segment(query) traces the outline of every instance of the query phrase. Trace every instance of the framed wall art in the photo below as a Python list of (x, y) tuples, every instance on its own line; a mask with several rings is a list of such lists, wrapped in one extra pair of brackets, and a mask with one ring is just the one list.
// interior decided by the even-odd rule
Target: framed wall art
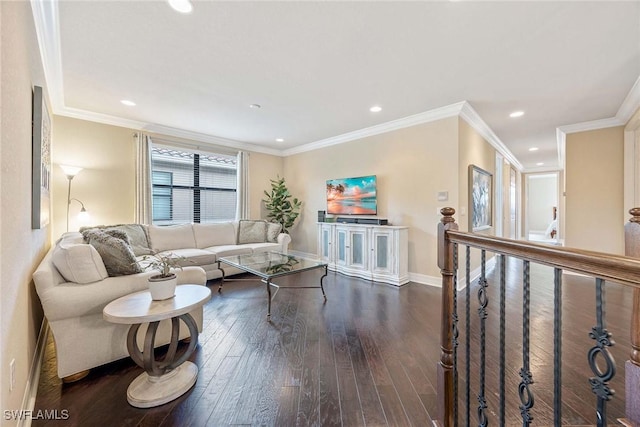
[(492, 178), (492, 174), (474, 165), (469, 165), (469, 230), (474, 231), (484, 230), (492, 227), (492, 205), (493, 199)]
[(42, 87), (34, 85), (32, 101), (32, 229), (40, 229), (49, 224), (50, 218), (51, 163), (51, 120), (47, 109)]

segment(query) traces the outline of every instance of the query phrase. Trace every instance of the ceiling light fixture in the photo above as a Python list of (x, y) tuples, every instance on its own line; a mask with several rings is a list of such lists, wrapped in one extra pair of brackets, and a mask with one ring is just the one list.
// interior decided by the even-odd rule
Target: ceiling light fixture
[(190, 1), (191, 0), (168, 0), (168, 2), (171, 7), (178, 12), (185, 14), (191, 13), (193, 9), (193, 7)]
[(517, 111), (513, 112), (509, 115), (511, 118), (515, 118), (520, 117), (524, 115), (524, 111)]
[(542, 166), (545, 164), (543, 162), (539, 162), (535, 164), (538, 166)]
[(540, 149), (537, 147), (533, 147), (529, 148), (529, 151), (534, 152), (532, 151), (537, 151)]
[(125, 99), (120, 101), (123, 105), (130, 106), (136, 106), (136, 103), (132, 101), (128, 100)]
[(377, 106), (372, 106), (369, 110), (372, 112), (377, 113), (375, 112), (379, 112), (383, 109), (381, 107), (376, 105)]
[(259, 104), (250, 104), (249, 107), (253, 109), (260, 109), (261, 107), (261, 105)]
[(276, 141), (279, 142), (284, 142), (284, 139), (282, 138), (277, 138)]

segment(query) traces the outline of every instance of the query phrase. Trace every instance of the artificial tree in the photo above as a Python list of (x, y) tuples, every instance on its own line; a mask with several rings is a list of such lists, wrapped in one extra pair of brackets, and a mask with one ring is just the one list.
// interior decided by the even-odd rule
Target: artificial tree
[(269, 220), (282, 224), (282, 232), (289, 234), (288, 229), (293, 226), (296, 219), (299, 215), (302, 202), (290, 194), (285, 182), (285, 178), (277, 176), (277, 179), (271, 180), (271, 192), (269, 193), (265, 190), (266, 199), (262, 199), (268, 212), (267, 216)]

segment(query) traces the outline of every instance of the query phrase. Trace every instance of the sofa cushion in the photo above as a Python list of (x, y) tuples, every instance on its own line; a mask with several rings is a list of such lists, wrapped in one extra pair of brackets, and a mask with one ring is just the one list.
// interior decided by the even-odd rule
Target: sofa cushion
[(276, 243), (264, 242), (266, 243), (255, 243), (242, 245), (241, 247), (246, 248), (250, 248), (253, 254), (268, 252), (273, 251), (280, 252), (282, 248), (280, 244)]
[(123, 231), (117, 230), (101, 231), (103, 230), (88, 230), (83, 234), (90, 244), (95, 247), (103, 261), (109, 276), (118, 276), (138, 273), (142, 271), (140, 267), (136, 262), (136, 258), (130, 246), (127, 242), (127, 235)]
[(200, 249), (194, 248), (190, 248), (186, 249), (176, 249), (160, 252), (161, 255), (171, 255), (180, 258), (177, 263), (182, 267), (191, 266), (198, 266), (212, 264), (216, 263), (216, 256), (214, 253)]
[(193, 230), (196, 243), (196, 247), (201, 249), (213, 246), (228, 245), (232, 245), (236, 243), (236, 234), (234, 226), (230, 221), (225, 223), (193, 224)]
[(52, 255), (52, 260), (54, 265), (67, 282), (72, 282), (82, 284), (86, 284), (96, 282), (107, 278), (108, 274), (101, 256), (93, 246), (88, 244), (68, 243), (62, 242), (54, 248)]
[(251, 254), (252, 250), (249, 246), (227, 245), (221, 245), (223, 246), (218, 246), (206, 248), (206, 250), (211, 252), (215, 254), (217, 258), (228, 256), (238, 255)]
[(267, 237), (267, 222), (263, 220), (240, 220), (238, 227), (238, 237), (237, 242), (238, 244), (255, 243), (262, 243), (266, 241)]
[(191, 224), (180, 224), (182, 225), (166, 226), (158, 226), (152, 225), (148, 226), (148, 234), (151, 246), (155, 252), (159, 252), (168, 250), (177, 249), (196, 248), (195, 238), (194, 237), (193, 228)]
[(266, 241), (269, 242), (276, 243), (277, 241), (278, 236), (280, 233), (282, 229), (282, 224), (273, 222), (268, 222), (267, 225), (267, 230)]

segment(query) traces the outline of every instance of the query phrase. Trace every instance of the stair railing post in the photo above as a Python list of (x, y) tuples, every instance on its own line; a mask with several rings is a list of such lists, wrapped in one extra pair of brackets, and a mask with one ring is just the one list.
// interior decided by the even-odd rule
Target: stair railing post
[[(632, 396), (640, 396), (640, 289), (634, 288), (633, 293), (633, 308), (631, 317), (630, 336), (632, 349), (629, 360), (625, 362), (625, 378), (626, 416), (627, 420), (636, 424), (640, 422), (640, 401)], [(631, 257), (640, 258), (640, 208), (633, 208), (629, 212), (632, 216), (629, 221), (625, 226), (625, 255)]]
[(446, 232), (450, 230), (458, 230), (458, 226), (453, 217), (455, 210), (447, 206), (440, 211), (443, 216), (438, 226), (438, 265), (441, 271), (442, 279), (441, 326), (441, 350), (440, 361), (438, 365), (438, 382), (437, 386), (438, 414), (435, 424), (442, 427), (454, 427), (454, 400), (458, 397), (454, 396), (454, 371), (453, 348), (453, 320), (454, 292), (458, 291), (454, 287), (454, 245), (449, 239)]

